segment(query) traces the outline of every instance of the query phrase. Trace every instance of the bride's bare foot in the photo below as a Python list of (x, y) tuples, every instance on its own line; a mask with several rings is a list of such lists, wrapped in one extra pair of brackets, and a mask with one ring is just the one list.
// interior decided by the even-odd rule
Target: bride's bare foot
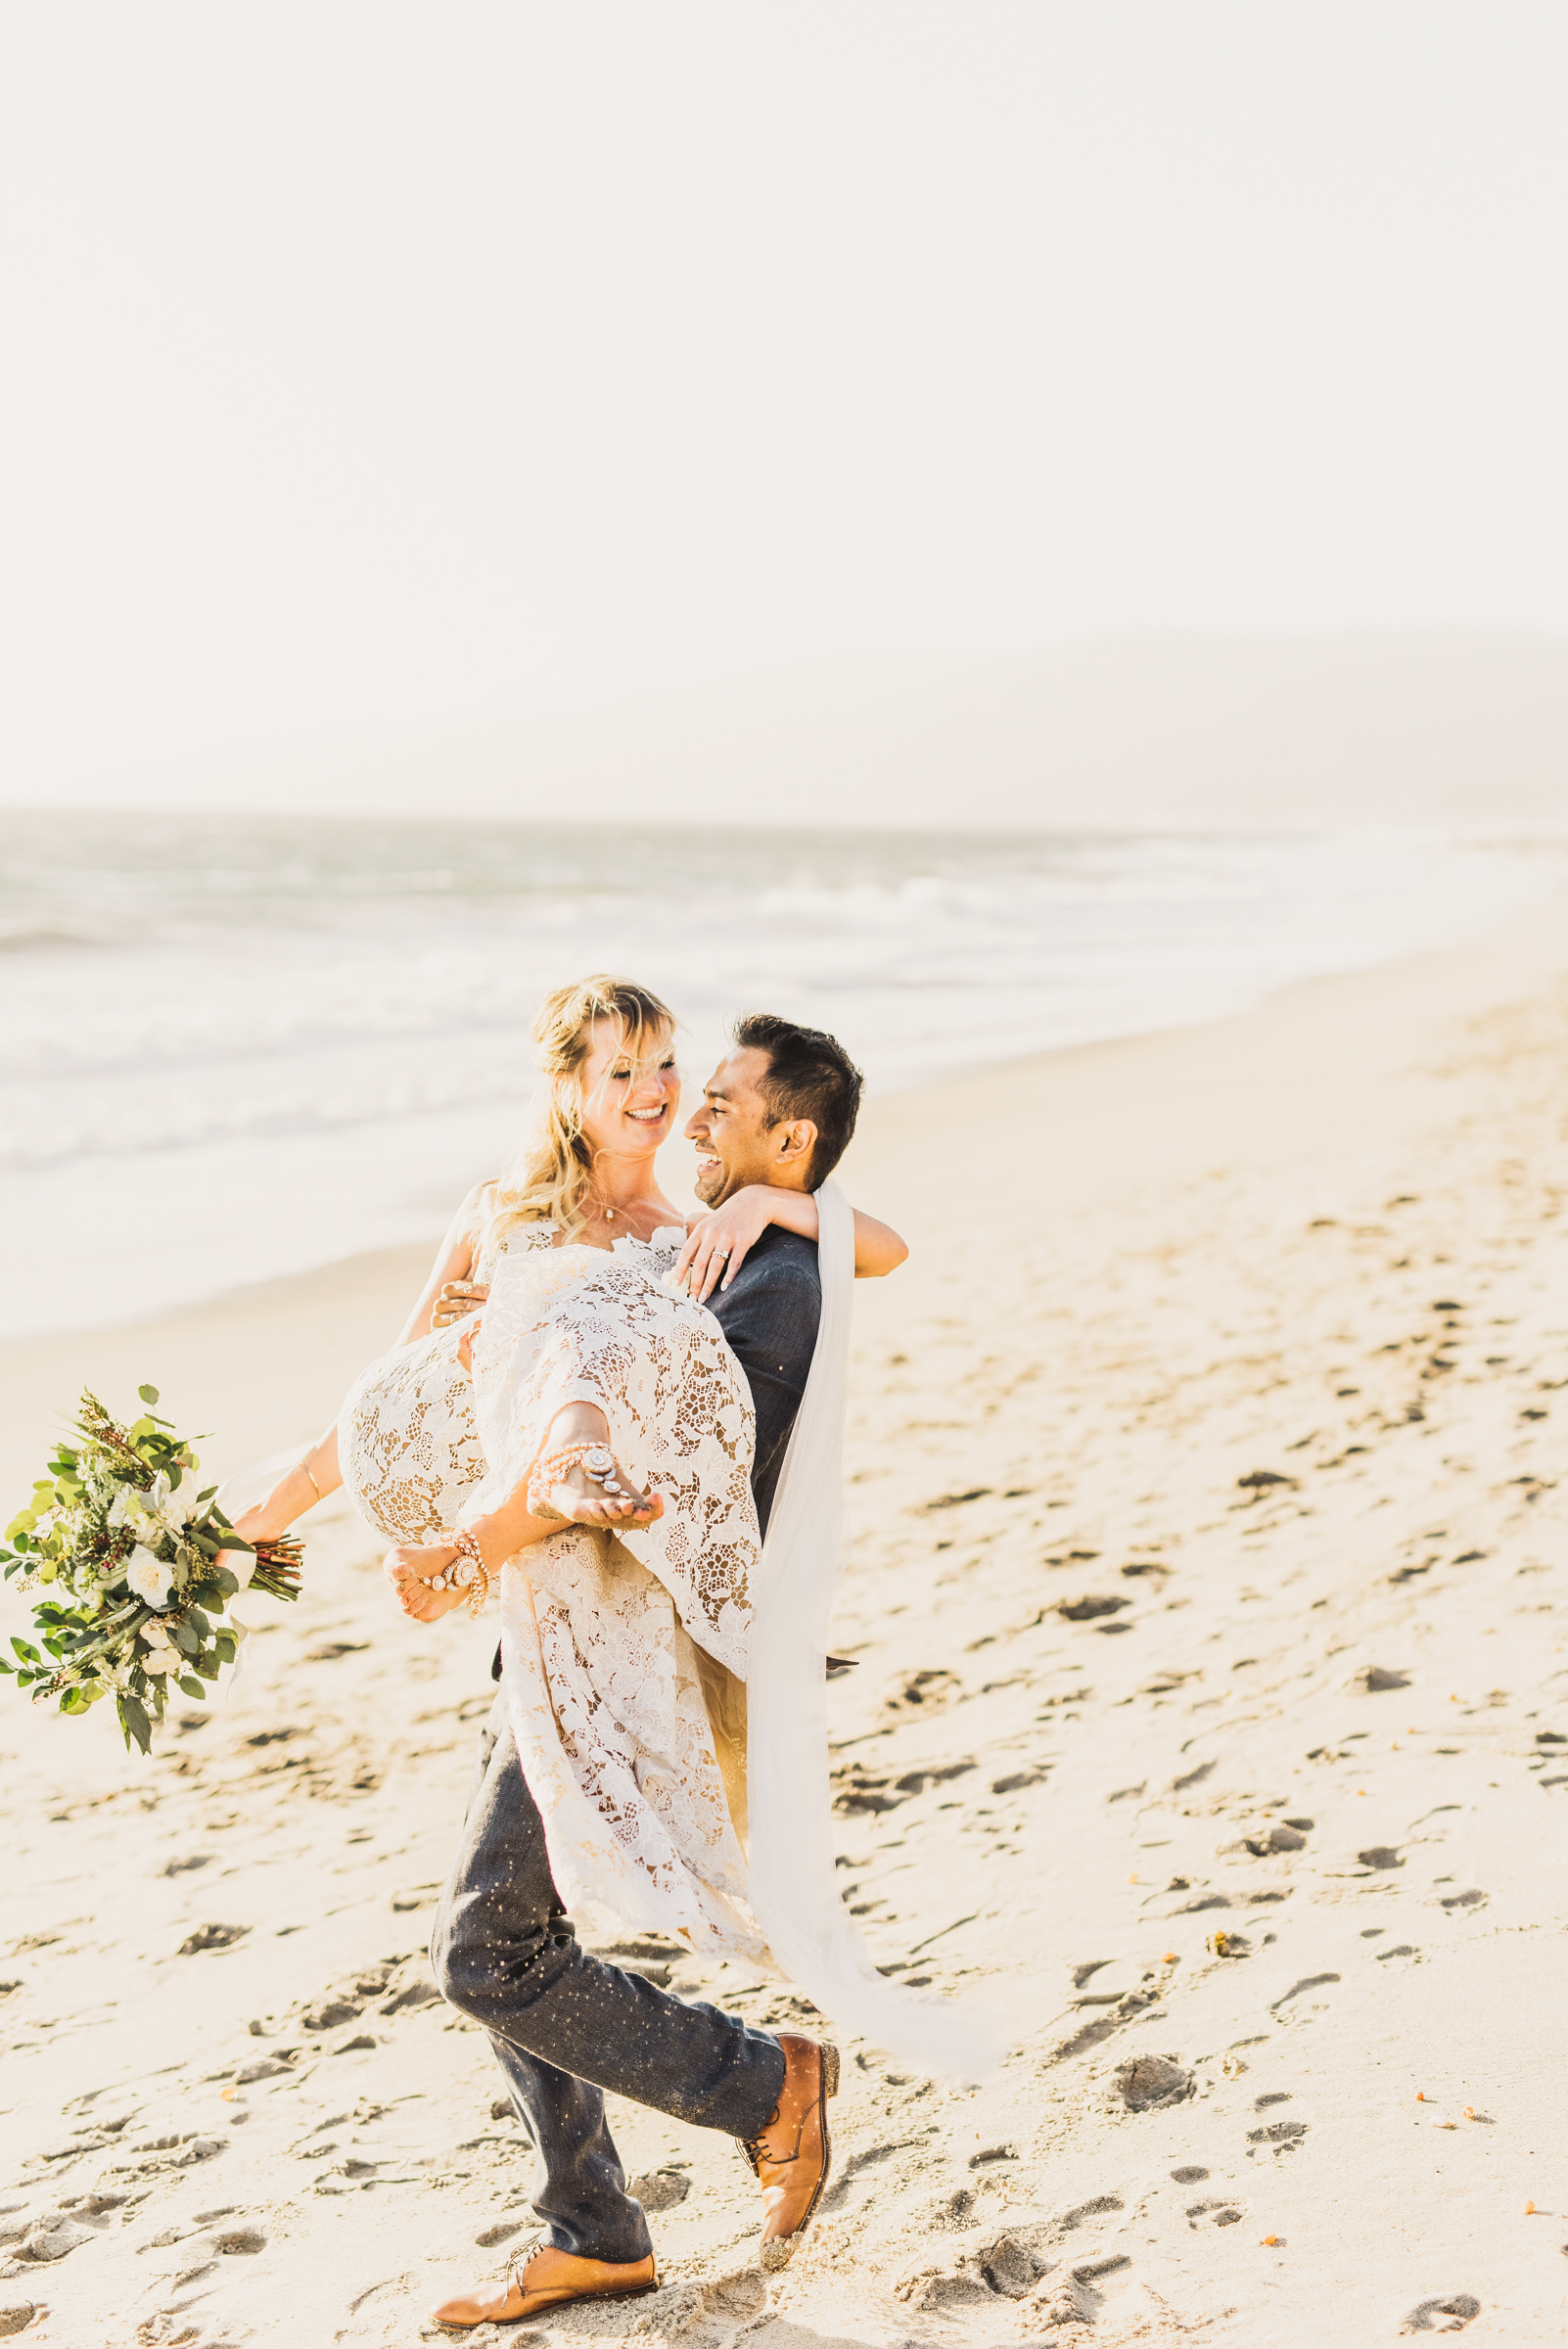
[(641, 1494), (605, 1447), (576, 1463), (548, 1487), (546, 1496), (552, 1512), (568, 1522), (598, 1528), (647, 1526), (664, 1514), (662, 1497)]
[(588, 1527), (610, 1530), (646, 1527), (665, 1513), (661, 1497), (642, 1493), (612, 1453), (608, 1441), (608, 1425), (601, 1410), (580, 1403), (558, 1413), (529, 1484), (530, 1506), (538, 1514)]

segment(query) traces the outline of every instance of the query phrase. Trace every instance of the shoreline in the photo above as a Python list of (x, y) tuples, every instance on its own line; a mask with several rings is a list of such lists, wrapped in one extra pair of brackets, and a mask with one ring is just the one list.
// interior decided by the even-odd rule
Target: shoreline
[[(362, 990), (399, 986), (362, 940), (332, 985), (341, 1038), (323, 1063), (286, 1016), (314, 966), (290, 964), (277, 1041), (254, 1062), (262, 1007), (245, 996), (203, 1011), (200, 973), (186, 971), (189, 1009), (168, 1003), (172, 1035), (219, 1065), (174, 1055), (167, 1074), (169, 1139), (141, 1089), (122, 1093), (91, 1055), (103, 989), (128, 988), (150, 1017), (178, 973), (157, 959), (139, 979), (129, 965), (51, 967), (60, 1048), (45, 1099), (26, 1089), (43, 972), (27, 983), (6, 1090), (19, 1148), (42, 1150), (44, 1161), (7, 1172), (6, 1342), (55, 1328), (133, 1327), (256, 1285), (439, 1234), (436, 1215), (510, 1152), (521, 1108), (498, 1107), (529, 1007), (514, 984), (504, 999), (520, 1033), (479, 1050), (454, 997), (436, 1065), (418, 1041), (369, 1034), (350, 1043)], [(1323, 834), (1298, 840), (1303, 864), (1279, 866), (1266, 841), (1215, 839), (1190, 871), (1171, 842), (1145, 841), (1130, 866), (1096, 834), (1069, 840), (1009, 877), (981, 857), (967, 883), (927, 908), (897, 855), (875, 884), (892, 927), (863, 970), (870, 931), (835, 978), (851, 898), (837, 904), (817, 951), (810, 891), (800, 966), (804, 1016), (853, 1036), (881, 1101), (961, 1081), (951, 1057), (981, 1039), (992, 1068), (1247, 1016), (1309, 979), (1289, 976), (1352, 958), (1351, 977), (1484, 937), (1563, 888), (1562, 846), (1544, 839), (1486, 850), (1442, 840)], [(665, 941), (655, 955), (662, 990), (688, 1010), (693, 1055), (716, 1043), (722, 1008), (706, 967)], [(765, 954), (756, 970), (737, 935), (719, 960), (728, 998), (769, 996), (777, 973)], [(578, 943), (593, 960), (620, 952), (589, 925)], [(1013, 988), (999, 1020), (993, 987)]]
[[(845, 1184), (907, 1231), (910, 1264), (857, 1294), (847, 1458), (853, 1543), (831, 1640), (859, 1666), (829, 1693), (841, 1888), (877, 1962), (933, 1991), (1004, 2003), (1019, 2034), (1005, 2066), (969, 2096), (931, 2087), (847, 2040), (834, 2179), (807, 2242), (781, 2278), (756, 2272), (756, 2189), (728, 2140), (622, 2104), (611, 2123), (655, 2230), (665, 2287), (595, 2334), (645, 2349), (876, 2345), (997, 2349), (1087, 2324), (1107, 2349), (1190, 2336), (1225, 2345), (1441, 2329), (1484, 2312), (1487, 2338), (1560, 2339), (1567, 2030), (1558, 1984), (1568, 1900), (1550, 1861), (1568, 1795), (1568, 938), (1551, 903), (1501, 933), (1372, 971), (1304, 982), (1234, 1019), (1022, 1061), (871, 1105)], [(0, 2260), (0, 2306), (49, 2303), (39, 2339), (295, 2343), (302, 2307), (350, 2349), (408, 2349), (427, 2307), (527, 2244), (529, 2162), (483, 2039), (442, 2005), (422, 1953), (489, 1698), (490, 1625), (407, 1626), (385, 1593), (376, 1543), (337, 1497), (312, 1517), (299, 1605), (259, 1610), (246, 1671), (211, 1712), (181, 1707), (146, 1763), (126, 1760), (102, 1710), (78, 1724), (0, 1699), (14, 1847), (5, 1958), (5, 2207), (20, 2229), (75, 2227), (68, 2257)], [(0, 1347), (3, 1474), (30, 1468), (68, 1370), (157, 1382), (181, 1427), (217, 1426), (216, 1468), (314, 1432), (407, 1306), (397, 1251), (124, 1331)], [(789, 1987), (667, 1951), (669, 1986), (777, 2030), (813, 2027)]]
[[(1568, 896), (1568, 884), (1477, 938), (1352, 971), (1292, 981), (1248, 1008), (1191, 1024), (1026, 1053), (867, 1102), (839, 1178), (915, 1237), (947, 1213), (942, 1174), (921, 1163), (930, 1127), (993, 1119), (998, 1093), (1033, 1146), (1049, 1148), (1039, 1118), (1074, 1121), (1094, 1139), (1068, 1167), (1048, 1161), (1037, 1171), (1043, 1198), (1061, 1209), (1123, 1177), (1137, 1153), (1146, 1098), (1175, 1115), (1158, 1141), (1173, 1168), (1193, 1169), (1220, 1156), (1251, 1161), (1312, 1140), (1312, 1113), (1298, 1079), (1277, 1082), (1281, 1054), (1307, 1052), (1314, 1082), (1360, 1088), (1361, 1114), (1377, 1122), (1389, 1113), (1375, 1098), (1385, 1076), (1404, 1077), (1413, 1037), (1432, 1020), (1503, 1000), (1551, 965)], [(290, 1443), (313, 1440), (365, 1365), (391, 1344), (428, 1274), (436, 1240), (353, 1253), (122, 1322), (0, 1337), (0, 1491), (21, 1490), (82, 1385), (102, 1385), (112, 1410), (143, 1382), (161, 1386), (161, 1409), (181, 1427), (217, 1427), (213, 1465), (222, 1476)], [(258, 1352), (251, 1369), (219, 1367), (214, 1390), (223, 1408), (205, 1406), (186, 1379), (165, 1390), (157, 1365), (221, 1340), (237, 1321)], [(311, 1417), (296, 1398), (296, 1373), (274, 1355), (291, 1323), (322, 1303), (331, 1306), (326, 1329), (312, 1334)], [(1232, 1059), (1255, 1049), (1262, 1065), (1250, 1095), (1239, 1096), (1227, 1077)], [(1337, 1013), (1357, 1024), (1335, 1030), (1331, 1072), (1312, 1047)], [(261, 1431), (252, 1444), (223, 1432), (243, 1423)]]

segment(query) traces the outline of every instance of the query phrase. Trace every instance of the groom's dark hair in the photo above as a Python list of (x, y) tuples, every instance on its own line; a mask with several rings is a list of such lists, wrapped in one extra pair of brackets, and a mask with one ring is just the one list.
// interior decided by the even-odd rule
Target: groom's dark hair
[(808, 1120), (817, 1128), (808, 1174), (813, 1186), (822, 1183), (837, 1166), (854, 1131), (864, 1079), (836, 1038), (823, 1032), (798, 1025), (777, 1015), (756, 1012), (743, 1015), (732, 1028), (733, 1041), (741, 1048), (766, 1052), (770, 1065), (759, 1084), (770, 1128), (786, 1121)]

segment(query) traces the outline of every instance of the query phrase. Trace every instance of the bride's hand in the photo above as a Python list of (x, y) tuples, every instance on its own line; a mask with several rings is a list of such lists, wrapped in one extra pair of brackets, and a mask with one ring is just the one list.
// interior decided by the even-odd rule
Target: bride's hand
[(673, 1285), (684, 1290), (695, 1302), (705, 1302), (716, 1284), (727, 1289), (752, 1247), (772, 1221), (772, 1193), (766, 1185), (748, 1185), (735, 1192), (719, 1209), (699, 1217), (691, 1226), (674, 1270)]
[(383, 1560), (383, 1570), (405, 1615), (420, 1622), (434, 1622), (467, 1599), (467, 1591), (458, 1588), (438, 1590), (431, 1587), (434, 1579), (461, 1553), (451, 1547), (424, 1547), (404, 1545), (390, 1550)]
[(451, 1280), (443, 1285), (432, 1312), (432, 1330), (442, 1329), (466, 1318), (484, 1305), (489, 1293), (489, 1286)]

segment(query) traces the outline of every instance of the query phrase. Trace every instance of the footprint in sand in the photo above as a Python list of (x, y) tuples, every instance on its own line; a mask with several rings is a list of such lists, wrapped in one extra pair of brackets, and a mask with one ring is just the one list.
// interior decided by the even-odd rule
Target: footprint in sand
[(1125, 1594), (1087, 1594), (1078, 1598), (1059, 1602), (1054, 1610), (1064, 1621), (1077, 1624), (1095, 1621), (1113, 1616), (1131, 1606), (1132, 1600)]
[(675, 2207), (687, 2198), (691, 2189), (691, 2181), (684, 2171), (675, 2167), (635, 2176), (628, 2184), (627, 2191), (639, 2202), (645, 2211), (657, 2213)]
[(1113, 2087), (1128, 2111), (1140, 2112), (1162, 2108), (1186, 2099), (1196, 2093), (1195, 2076), (1174, 2056), (1144, 2053), (1125, 2060), (1113, 2073)]
[(1248, 2146), (1268, 2146), (1277, 2155), (1297, 2149), (1309, 2131), (1309, 2124), (1296, 2121), (1279, 2121), (1248, 2132)]
[(1457, 2293), (1442, 2299), (1425, 2300), (1409, 2313), (1402, 2329), (1407, 2333), (1423, 2331), (1455, 2332), (1463, 2329), (1480, 2312), (1480, 2302), (1467, 2293)]
[(1054, 2223), (1054, 2232), (1069, 2233), (1089, 2219), (1111, 2213), (1120, 2213), (1126, 2207), (1123, 2199), (1114, 2195), (1102, 2195), (1072, 2208), (1060, 2215)]
[(1223, 2198), (1212, 2198), (1200, 2201), (1188, 2207), (1185, 2213), (1190, 2229), (1195, 2232), (1206, 2223), (1217, 2227), (1227, 2227), (1240, 2221), (1244, 2213), (1233, 2201)]
[[(483, 2248), (492, 2248), (510, 2240), (532, 2222), (527, 2218), (511, 2221), (502, 2221), (482, 2230), (474, 2238), (477, 2245)], [(633, 2195), (635, 2199), (641, 2200), (641, 2195)], [(645, 2201), (643, 2206), (646, 2210), (649, 2206)]]
[(917, 1709), (927, 1712), (939, 1711), (959, 1691), (961, 1684), (956, 1675), (944, 1668), (930, 1668), (899, 1677), (885, 1701), (884, 1711), (904, 1712)]
[(1292, 2002), (1311, 1990), (1340, 1982), (1341, 1976), (1336, 1972), (1325, 1972), (1301, 1979), (1275, 2001), (1270, 2007), (1270, 2012), (1276, 2015)]
[(223, 2256), (253, 2256), (266, 2249), (267, 2236), (256, 2228), (243, 2226), (214, 2235), (213, 2248)]

